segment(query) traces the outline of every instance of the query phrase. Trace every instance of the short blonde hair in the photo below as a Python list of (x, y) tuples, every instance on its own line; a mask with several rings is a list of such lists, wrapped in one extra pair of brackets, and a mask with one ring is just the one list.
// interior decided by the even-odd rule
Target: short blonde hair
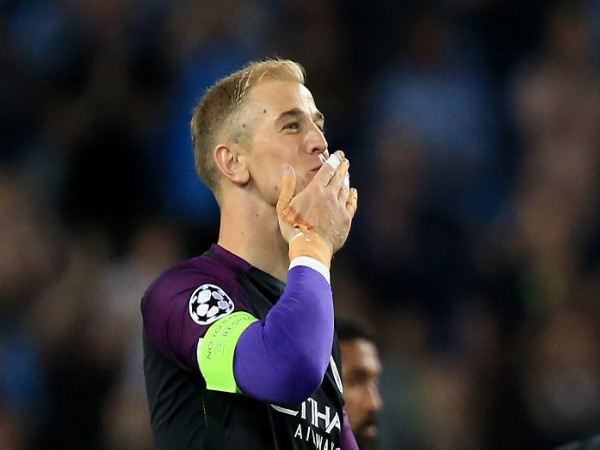
[(195, 108), (191, 121), (191, 132), (194, 149), (196, 171), (204, 183), (217, 195), (218, 179), (218, 172), (213, 157), (213, 149), (220, 143), (216, 141), (220, 133), (229, 127), (230, 133), (229, 138), (236, 142), (247, 137), (249, 131), (241, 129), (235, 119), (249, 91), (264, 80), (283, 80), (305, 84), (305, 72), (301, 65), (291, 60), (270, 59), (265, 61), (251, 62), (243, 68), (228, 76), (221, 79), (208, 89)]

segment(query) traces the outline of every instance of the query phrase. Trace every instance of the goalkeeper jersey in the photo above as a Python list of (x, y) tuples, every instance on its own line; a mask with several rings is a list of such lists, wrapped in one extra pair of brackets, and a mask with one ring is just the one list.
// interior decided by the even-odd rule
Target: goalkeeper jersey
[[(256, 400), (240, 393), (231, 393), (208, 389), (199, 364), (198, 345), (212, 326), (240, 311), (247, 313), (258, 319), (263, 319), (284, 291), (285, 284), (217, 245), (213, 245), (209, 251), (176, 266), (164, 274), (147, 290), (142, 301), (142, 311), (144, 318), (144, 367), (152, 427), (157, 448), (173, 450), (179, 449), (212, 450), (339, 449), (343, 417), (342, 383), (338, 369), (341, 365), (338, 344), (334, 338), (331, 360), (320, 388), (302, 403), (294, 405), (276, 405)], [(264, 366), (263, 371), (274, 370)]]

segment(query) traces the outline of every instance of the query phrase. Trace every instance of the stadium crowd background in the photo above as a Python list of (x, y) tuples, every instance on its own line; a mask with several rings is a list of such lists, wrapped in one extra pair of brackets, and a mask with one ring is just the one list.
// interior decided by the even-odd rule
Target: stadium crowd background
[(194, 173), (188, 127), (191, 109), (207, 85), (249, 61), (277, 55), (303, 63), (317, 104), (327, 117), (326, 134), (332, 149), (342, 148), (352, 160), (352, 180), (361, 193), (358, 215), (348, 243), (333, 262), (336, 309), (363, 317), (377, 329), (384, 369), (381, 389), (385, 405), (381, 420), (382, 448), (416, 450), (543, 450), (600, 431), (600, 1), (485, 0), (383, 1), (337, 0), (3, 0), (0, 9), (0, 449), (152, 450), (141, 364), (139, 298), (150, 281), (172, 263), (201, 252), (216, 238), (218, 210)]

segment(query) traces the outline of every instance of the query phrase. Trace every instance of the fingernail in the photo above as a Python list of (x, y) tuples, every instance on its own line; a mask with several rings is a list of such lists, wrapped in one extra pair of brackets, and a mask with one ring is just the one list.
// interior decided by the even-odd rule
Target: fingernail
[(292, 169), (290, 165), (288, 164), (284, 164), (282, 167), (282, 175), (291, 175), (292, 173)]

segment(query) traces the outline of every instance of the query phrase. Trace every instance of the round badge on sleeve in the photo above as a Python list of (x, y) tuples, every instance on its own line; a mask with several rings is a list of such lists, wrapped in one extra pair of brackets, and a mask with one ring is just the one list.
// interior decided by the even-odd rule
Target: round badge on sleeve
[(191, 296), (189, 302), (189, 313), (193, 321), (200, 325), (208, 325), (229, 314), (234, 310), (234, 304), (230, 297), (218, 286), (210, 284), (204, 284), (196, 289)]

